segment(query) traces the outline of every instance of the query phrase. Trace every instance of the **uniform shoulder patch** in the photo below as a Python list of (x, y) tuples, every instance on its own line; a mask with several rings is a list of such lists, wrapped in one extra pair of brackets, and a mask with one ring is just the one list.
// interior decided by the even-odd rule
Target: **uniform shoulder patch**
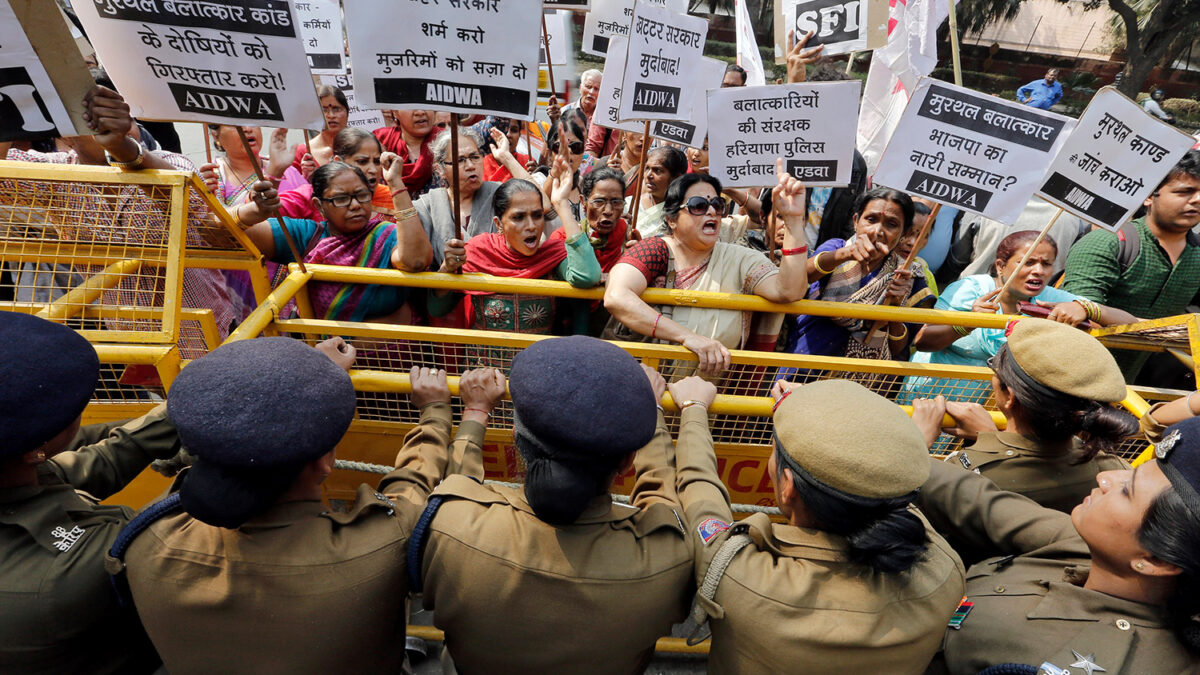
[(721, 533), (726, 531), (730, 528), (730, 524), (718, 519), (709, 517), (705, 519), (698, 524), (697, 529), (698, 535), (706, 546)]

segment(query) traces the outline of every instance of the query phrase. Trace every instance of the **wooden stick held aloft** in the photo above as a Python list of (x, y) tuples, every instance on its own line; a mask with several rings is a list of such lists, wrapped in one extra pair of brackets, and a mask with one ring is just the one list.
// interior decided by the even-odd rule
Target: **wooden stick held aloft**
[(633, 200), (630, 228), (636, 228), (645, 173), (644, 168), (650, 140), (650, 122), (648, 119), (645, 123), (642, 139), (642, 144), (637, 171), (636, 185)]
[[(251, 162), (257, 177), (262, 181), (266, 181), (267, 179), (262, 170), (258, 156), (251, 147), (243, 127), (239, 125), (236, 127), (241, 142)], [(301, 254), (300, 250), (289, 231), (284, 224), (280, 221), (280, 229), (282, 232), (292, 255), (302, 272), (307, 273), (307, 270)]]
[[(908, 254), (905, 259), (897, 269), (907, 269), (911, 266), (919, 251), (916, 245), (932, 228), (940, 211), (941, 203), (935, 203), (917, 235), (912, 249)], [(868, 344), (876, 331), (887, 322), (882, 321), (876, 321), (868, 332), (863, 343)]]
[[(1017, 265), (1016, 270), (1020, 270), (1025, 264), (1038, 246), (1048, 234), (1050, 230), (1064, 211), (1060, 207), (1055, 214), (1027, 249)], [(1004, 295), (1009, 288), (1012, 281), (1016, 276), (1014, 271), (1003, 283), (997, 295), (997, 302), (999, 302), (999, 297)]]
[(450, 169), (452, 173), (452, 192), (451, 197), (455, 238), (461, 240), (463, 239), (462, 222), (461, 222), (459, 190), (460, 186), (459, 165), (459, 145), (458, 134), (460, 122), (459, 113), (452, 113), (450, 129), (451, 158)]

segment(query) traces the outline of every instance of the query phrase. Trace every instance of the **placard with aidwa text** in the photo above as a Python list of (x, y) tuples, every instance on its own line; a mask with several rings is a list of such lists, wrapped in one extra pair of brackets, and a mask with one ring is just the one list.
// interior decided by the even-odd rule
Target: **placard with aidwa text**
[(323, 117), (316, 96), (294, 9), (288, 0), (79, 0), (73, 6), (106, 70), (137, 118), (316, 129), (323, 128)]
[(764, 187), (776, 184), (776, 158), (783, 157), (786, 171), (808, 186), (844, 186), (850, 182), (861, 81), (846, 81), (716, 89), (708, 92), (709, 155), (710, 173), (728, 187)]
[(701, 59), (707, 35), (708, 22), (700, 18), (670, 12), (650, 0), (636, 0), (622, 82), (622, 92), (619, 116), (620, 120), (684, 120), (690, 111), (692, 97), (684, 93), (693, 66)]
[(1073, 129), (1076, 121), (1066, 117), (935, 80), (920, 80), (881, 158), (873, 182), (1009, 224), (1015, 223), (1039, 184), (1048, 166)]
[(540, 0), (353, 0), (345, 16), (356, 95), (364, 107), (384, 109), (428, 109), (469, 114), (488, 114), (532, 120), (535, 111), (542, 7)]
[(1114, 231), (1128, 220), (1182, 156), (1195, 143), (1195, 139), (1146, 113), (1140, 106), (1110, 86), (1098, 91), (1085, 110), (1072, 134), (1054, 160), (1037, 192), (1039, 196), (1086, 220)]

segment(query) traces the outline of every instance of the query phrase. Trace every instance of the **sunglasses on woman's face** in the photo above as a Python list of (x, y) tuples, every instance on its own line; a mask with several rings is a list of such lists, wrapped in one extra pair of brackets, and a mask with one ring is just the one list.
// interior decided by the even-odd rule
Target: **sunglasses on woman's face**
[[(583, 154), (585, 144), (581, 141), (571, 141), (567, 147), (572, 154)], [(556, 141), (550, 145), (552, 152), (557, 152), (560, 146), (558, 141)]]
[(727, 206), (727, 202), (723, 197), (717, 196), (710, 199), (700, 196), (693, 196), (686, 201), (684, 205), (689, 213), (694, 216), (702, 216), (706, 214), (710, 207), (715, 210), (718, 215), (724, 215)]

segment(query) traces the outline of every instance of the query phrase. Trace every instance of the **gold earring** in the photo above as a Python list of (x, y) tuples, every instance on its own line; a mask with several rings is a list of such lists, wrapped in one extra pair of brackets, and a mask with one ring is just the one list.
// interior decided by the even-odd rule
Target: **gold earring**
[(1144, 568), (1144, 563), (1140, 561), (1135, 564), (1135, 568), (1139, 570), (1143, 570)]
[(39, 461), (43, 461), (47, 458), (44, 452), (40, 451), (36, 453), (35, 458)]

